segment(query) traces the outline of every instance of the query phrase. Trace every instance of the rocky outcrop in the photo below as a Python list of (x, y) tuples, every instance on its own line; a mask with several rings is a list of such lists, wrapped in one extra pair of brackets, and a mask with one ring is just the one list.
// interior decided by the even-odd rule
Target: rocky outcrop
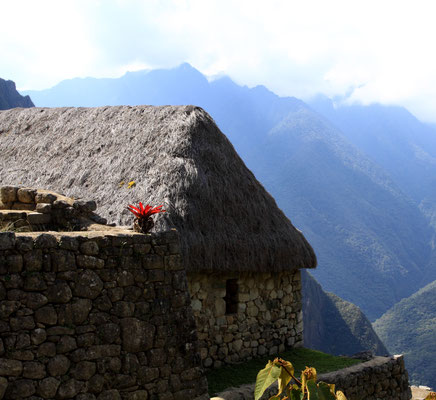
[(34, 107), (33, 103), (29, 96), (21, 96), (17, 90), (14, 82), (9, 80), (5, 80), (0, 78), (0, 110), (5, 110), (13, 108), (20, 107), (27, 108)]
[(319, 283), (306, 271), (302, 271), (304, 335), (304, 343), (306, 347), (337, 355), (349, 355), (368, 350), (374, 354), (384, 356), (390, 354), (373, 329), (371, 323), (360, 309), (354, 304), (344, 300), (333, 294), (325, 292)]

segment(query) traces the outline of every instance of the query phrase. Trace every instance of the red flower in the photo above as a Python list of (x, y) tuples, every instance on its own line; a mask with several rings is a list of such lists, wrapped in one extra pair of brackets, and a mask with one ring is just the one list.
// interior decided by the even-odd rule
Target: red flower
[(139, 202), (139, 207), (136, 207), (132, 205), (128, 205), (128, 210), (132, 212), (138, 219), (144, 219), (142, 218), (148, 219), (151, 215), (166, 211), (167, 210), (162, 210), (163, 205), (157, 206), (158, 207), (153, 207), (147, 204), (144, 209), (142, 202)]

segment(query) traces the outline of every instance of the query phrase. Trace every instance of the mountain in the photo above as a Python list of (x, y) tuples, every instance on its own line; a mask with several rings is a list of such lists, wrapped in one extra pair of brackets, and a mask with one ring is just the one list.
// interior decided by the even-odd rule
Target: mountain
[(389, 310), (373, 324), (374, 328), (389, 350), (394, 353), (404, 353), (406, 365), (411, 383), (436, 387), (436, 281), (434, 281), (407, 298), (401, 301)]
[(352, 355), (364, 351), (370, 350), (376, 355), (385, 355), (389, 352), (374, 331), (370, 322), (357, 306), (340, 298), (332, 293), (326, 293), (311, 275), (303, 270), (302, 275), (304, 330), (304, 343), (306, 347), (337, 355)]
[(76, 79), (62, 82), (51, 89), (31, 93), (37, 106), (88, 106), (150, 104), (154, 105), (175, 104), (196, 104), (206, 109), (229, 138), (247, 165), (275, 198), (280, 206), (297, 227), (301, 229), (316, 251), (320, 265), (313, 274), (326, 290), (358, 305), (373, 321), (401, 299), (410, 295), (428, 282), (430, 272), (432, 232), (425, 217), (414, 201), (394, 182), (389, 173), (347, 140), (339, 129), (302, 101), (291, 97), (279, 97), (262, 86), (251, 88), (239, 86), (226, 76), (211, 82), (187, 63), (170, 70), (158, 70), (129, 73), (118, 79)]
[(0, 78), (0, 110), (5, 110), (17, 107), (21, 107), (26, 108), (34, 107), (33, 103), (29, 96), (21, 96), (16, 89), (15, 83), (9, 80), (5, 80)]
[(403, 107), (374, 104), (366, 106), (354, 104), (350, 105), (335, 101), (320, 95), (311, 100), (310, 106), (329, 120), (340, 129), (346, 138), (364, 152), (388, 172), (397, 185), (417, 203), (436, 228), (436, 126), (429, 125), (421, 122)]

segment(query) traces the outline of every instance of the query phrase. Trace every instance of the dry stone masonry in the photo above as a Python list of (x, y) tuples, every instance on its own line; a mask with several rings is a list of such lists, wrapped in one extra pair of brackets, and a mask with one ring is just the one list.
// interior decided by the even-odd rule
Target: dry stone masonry
[(105, 225), (107, 220), (94, 213), (97, 207), (95, 201), (86, 201), (74, 199), (46, 190), (8, 186), (0, 187), (0, 228), (6, 229), (7, 228), (22, 231), (69, 230), (91, 230), (96, 228), (91, 225), (96, 224)]
[(400, 355), (389, 357), (376, 357), (370, 361), (341, 370), (321, 375), (319, 379), (329, 383), (334, 383), (337, 389), (343, 391), (349, 400), (375, 400), (379, 399), (390, 400), (407, 400), (411, 399), (411, 392), (409, 387), (408, 374), (405, 368), (404, 358)]
[(136, 400), (157, 399), (180, 400), (200, 398), (208, 400), (207, 383), (202, 371), (197, 350), (197, 337), (187, 289), (186, 274), (181, 264), (178, 234), (174, 231), (149, 235), (127, 232), (100, 232), (0, 233), (0, 399), (129, 399)]
[[(192, 273), (187, 274), (182, 262), (179, 235), (175, 230), (145, 235), (107, 225), (106, 220), (95, 213), (96, 202), (70, 198), (50, 191), (12, 186), (0, 187), (0, 399), (159, 400), (208, 400), (207, 383), (202, 367), (215, 368), (264, 355), (275, 356), (286, 348), (302, 346), (303, 331), (300, 270), (295, 269), (288, 272)], [(346, 393), (348, 400), (378, 399), (409, 400), (408, 379), (402, 357), (380, 358), (324, 376), (323, 380), (335, 384)], [(228, 400), (253, 398), (253, 388), (249, 385), (244, 388), (221, 393), (222, 398)]]
[[(289, 272), (271, 273), (241, 273), (233, 275), (225, 274), (188, 274), (189, 289), (191, 296), (191, 305), (196, 319), (200, 345), (200, 354), (205, 367), (219, 367), (224, 364), (234, 363), (242, 360), (246, 360), (259, 355), (276, 355), (287, 347), (297, 347), (302, 346), (302, 334), (303, 330), (301, 292), (301, 275), (299, 269)], [(229, 282), (234, 281), (235, 288), (234, 299), (230, 299)], [(231, 302), (234, 301), (235, 309), (231, 309)]]
[[(410, 389), (408, 383), (408, 375), (405, 369), (403, 356), (395, 356), (391, 357), (376, 357), (372, 360), (337, 371), (320, 375), (317, 380), (335, 384), (337, 390), (342, 390), (346, 396), (348, 400), (408, 400), (412, 398)], [(254, 397), (254, 385), (244, 385), (238, 388), (232, 388), (228, 389), (214, 397), (210, 400), (252, 400)], [(266, 400), (277, 393), (277, 384), (273, 384), (262, 396), (261, 400)]]

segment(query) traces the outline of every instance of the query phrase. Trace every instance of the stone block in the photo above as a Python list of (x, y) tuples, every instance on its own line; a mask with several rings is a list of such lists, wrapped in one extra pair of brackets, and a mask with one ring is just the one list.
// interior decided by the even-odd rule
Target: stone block
[(21, 375), (23, 370), (23, 364), (21, 361), (15, 360), (10, 359), (0, 358), (0, 376), (10, 376), (17, 377)]
[(144, 255), (142, 262), (143, 268), (148, 269), (163, 269), (164, 267), (164, 261), (162, 257), (158, 255), (154, 254), (150, 254), (145, 256)]
[(37, 350), (36, 354), (38, 358), (43, 357), (54, 357), (56, 354), (56, 347), (55, 343), (51, 342), (47, 342), (40, 344), (40, 345)]
[(70, 379), (60, 385), (58, 389), (56, 398), (59, 399), (70, 399), (74, 398), (79, 394), (82, 389), (84, 385), (84, 382), (78, 381), (74, 379)]
[(35, 204), (33, 203), (27, 203), (16, 202), (12, 203), (11, 209), (16, 210), (22, 210), (31, 211), (35, 210)]
[(76, 259), (74, 254), (69, 251), (63, 250), (54, 250), (51, 252), (52, 270), (56, 272), (60, 272), (71, 271), (76, 269)]
[(95, 272), (91, 270), (86, 270), (79, 275), (74, 289), (73, 291), (75, 296), (91, 299), (95, 299), (99, 295), (103, 289), (103, 283), (99, 276)]
[(17, 200), (17, 195), (18, 187), (8, 186), (4, 186), (0, 188), (0, 199), (3, 203), (14, 202)]
[(65, 235), (66, 236), (61, 236), (59, 242), (59, 247), (62, 249), (76, 251), (79, 249), (79, 243), (78, 238), (74, 237), (67, 236)]
[(6, 378), (2, 377), (0, 377), (0, 399), (3, 399), (8, 386), (8, 380)]
[(0, 251), (5, 250), (9, 250), (14, 248), (16, 239), (15, 233), (11, 232), (0, 232)]
[[(42, 233), (36, 238), (34, 244), (35, 248), (46, 249), (52, 248), (56, 248), (58, 243), (55, 236), (48, 234)], [(51, 217), (45, 214), (32, 213), (28, 215), (28, 219), (30, 224), (45, 224), (50, 222)], [(31, 221), (29, 218), (33, 218), (34, 215), (36, 217)]]
[(38, 203), (46, 203), (51, 204), (55, 201), (57, 200), (57, 196), (53, 193), (38, 191), (37, 190), (37, 194), (35, 196), (35, 202)]
[(57, 355), (48, 361), (47, 367), (48, 373), (52, 376), (61, 376), (66, 375), (70, 367), (71, 363), (69, 359), (66, 356), (62, 355)]
[(78, 380), (82, 380), (86, 381), (90, 379), (95, 375), (96, 371), (96, 364), (95, 362), (85, 361), (80, 361), (75, 367), (72, 371), (71, 374), (74, 378)]
[(104, 261), (101, 259), (93, 256), (85, 255), (77, 255), (76, 260), (78, 266), (83, 268), (100, 269), (104, 268)]
[(35, 209), (38, 213), (46, 214), (50, 214), (52, 210), (52, 205), (49, 203), (37, 203)]
[(155, 330), (155, 327), (145, 321), (142, 321), (135, 318), (125, 318), (121, 320), (121, 328), (122, 346), (124, 351), (130, 352), (134, 353), (148, 350), (152, 348)]
[(147, 391), (143, 390), (137, 390), (133, 392), (132, 392), (127, 395), (127, 400), (148, 400), (148, 395)]
[(46, 374), (46, 370), (44, 364), (39, 362), (32, 361), (28, 361), (23, 363), (23, 376), (24, 378), (35, 379), (41, 379), (45, 378)]
[(135, 282), (134, 275), (129, 271), (124, 270), (119, 273), (118, 274), (116, 279), (117, 281), (118, 286), (123, 287), (131, 286), (134, 285), (134, 280)]
[(29, 397), (33, 395), (36, 391), (36, 384), (34, 381), (27, 379), (20, 379), (9, 383), (7, 393), (7, 397), (13, 399), (21, 399)]
[(121, 396), (118, 390), (114, 389), (109, 389), (111, 390), (106, 390), (101, 393), (100, 394), (97, 398), (97, 400), (121, 400)]
[(90, 240), (85, 242), (84, 242), (80, 245), (80, 249), (81, 253), (82, 253), (89, 256), (94, 256), (99, 254), (99, 247), (96, 241)]
[(23, 267), (23, 258), (21, 254), (12, 254), (14, 255), (10, 255), (6, 256), (6, 260), (7, 268), (8, 272), (12, 272), (16, 273), (21, 272), (21, 271)]
[(35, 201), (36, 191), (35, 189), (27, 188), (19, 188), (17, 191), (17, 198), (19, 202), (26, 203), (34, 203)]
[(49, 302), (57, 304), (62, 303), (64, 304), (69, 302), (72, 297), (72, 292), (69, 286), (66, 282), (58, 282), (53, 285), (49, 286), (45, 294)]
[(45, 324), (48, 325), (56, 325), (58, 318), (55, 308), (51, 305), (47, 305), (36, 310), (35, 315), (35, 320), (39, 323)]

